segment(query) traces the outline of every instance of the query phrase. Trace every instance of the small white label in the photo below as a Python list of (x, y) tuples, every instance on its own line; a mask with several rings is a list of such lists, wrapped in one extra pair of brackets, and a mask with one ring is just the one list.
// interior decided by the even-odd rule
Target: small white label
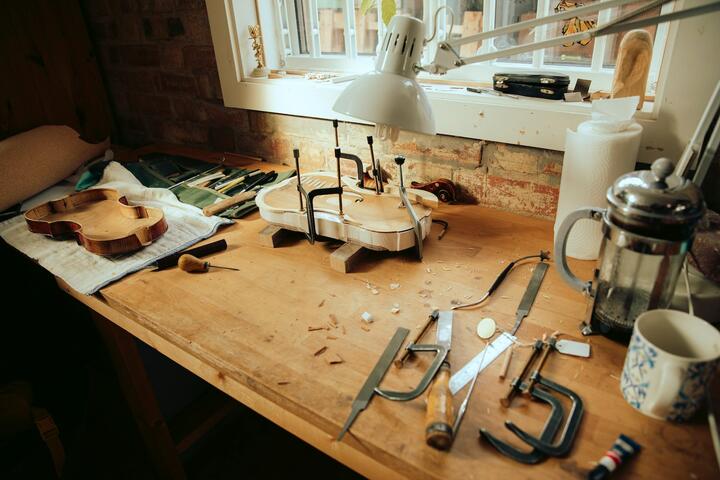
[(586, 357), (590, 357), (590, 344), (586, 343), (578, 342), (569, 340), (561, 339), (556, 342), (556, 348), (560, 353), (575, 356)]

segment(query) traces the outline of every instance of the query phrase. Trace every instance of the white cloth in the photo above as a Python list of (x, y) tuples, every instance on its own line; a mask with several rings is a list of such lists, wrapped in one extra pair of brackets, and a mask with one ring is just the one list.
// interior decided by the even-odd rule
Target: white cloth
[(126, 196), (130, 204), (140, 205), (162, 209), (168, 225), (168, 231), (150, 245), (133, 254), (120, 257), (104, 257), (89, 252), (73, 240), (56, 240), (29, 231), (23, 216), (19, 215), (0, 224), (0, 235), (6, 242), (37, 262), (43, 267), (66, 282), (74, 289), (85, 294), (91, 294), (110, 283), (151, 264), (166, 255), (180, 251), (197, 242), (214, 234), (219, 226), (233, 221), (218, 217), (205, 217), (199, 208), (181, 202), (167, 189), (145, 187), (126, 169), (117, 162), (111, 162), (105, 169), (103, 177), (94, 188), (111, 188)]

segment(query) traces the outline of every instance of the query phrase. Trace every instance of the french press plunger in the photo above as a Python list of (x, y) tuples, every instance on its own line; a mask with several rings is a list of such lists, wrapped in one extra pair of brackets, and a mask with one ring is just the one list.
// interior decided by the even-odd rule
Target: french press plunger
[[(704, 213), (705, 207), (700, 189), (690, 181), (672, 174), (673, 164), (668, 158), (661, 158), (654, 162), (650, 170), (632, 172), (619, 177), (607, 192), (608, 209), (582, 208), (569, 214), (562, 223), (555, 238), (556, 265), (562, 278), (573, 287), (589, 296), (587, 316), (581, 327), (583, 335), (600, 333), (625, 340), (630, 336), (636, 317), (645, 310), (669, 307), (686, 254), (691, 247), (696, 224)], [(602, 222), (602, 237), (597, 264), (592, 282), (580, 280), (569, 269), (565, 252), (568, 235), (574, 224), (581, 219), (590, 219)]]

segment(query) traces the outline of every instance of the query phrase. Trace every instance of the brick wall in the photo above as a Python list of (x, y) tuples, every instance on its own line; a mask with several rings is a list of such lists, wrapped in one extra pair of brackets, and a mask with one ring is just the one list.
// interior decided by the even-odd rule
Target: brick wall
[[(301, 148), (302, 168), (321, 168), (334, 166), (334, 137), (331, 123), (323, 120), (224, 108), (204, 0), (81, 0), (91, 35), (97, 50), (116, 121), (116, 142), (134, 146), (155, 142), (179, 143), (227, 151), (236, 151), (260, 156), (271, 162), (292, 162), (292, 147)], [(392, 158), (398, 154), (406, 156), (407, 180), (427, 181), (440, 177), (450, 178), (458, 184), (465, 199), (484, 205), (534, 216), (553, 218), (556, 208), (563, 153), (559, 152), (446, 136), (429, 136), (403, 132), (395, 145), (375, 141), (376, 151), (389, 177), (396, 177)], [(373, 134), (371, 127), (343, 123), (340, 128), (341, 144), (344, 150), (368, 158), (365, 136)]]

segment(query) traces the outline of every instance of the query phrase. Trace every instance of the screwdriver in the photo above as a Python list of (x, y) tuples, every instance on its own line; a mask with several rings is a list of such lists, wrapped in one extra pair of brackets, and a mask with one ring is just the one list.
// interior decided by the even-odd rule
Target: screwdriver
[(225, 266), (211, 265), (209, 262), (200, 260), (200, 259), (192, 255), (188, 254), (184, 254), (179, 258), (178, 263), (179, 268), (184, 271), (189, 272), (207, 272), (210, 267), (217, 268), (239, 271), (239, 269)]

